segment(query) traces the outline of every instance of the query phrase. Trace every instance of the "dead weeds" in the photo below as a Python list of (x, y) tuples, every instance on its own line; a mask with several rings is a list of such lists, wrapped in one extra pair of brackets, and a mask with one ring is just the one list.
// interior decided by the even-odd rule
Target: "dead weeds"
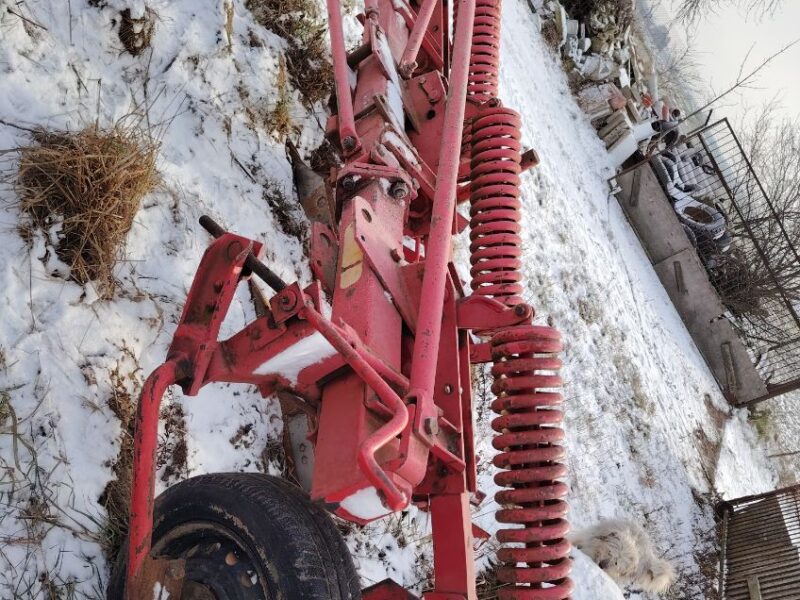
[(159, 448), (156, 463), (159, 469), (163, 468), (161, 480), (167, 483), (184, 478), (188, 475), (188, 447), (186, 439), (186, 416), (182, 404), (174, 403), (166, 406), (162, 409), (160, 417), (164, 425), (164, 437), (159, 444)]
[(158, 145), (151, 137), (134, 126), (116, 126), (107, 130), (91, 126), (78, 132), (40, 130), (34, 133), (32, 144), (17, 149), (19, 156), (18, 170), (14, 184), (20, 200), (21, 212), (28, 218), (21, 221), (20, 232), (28, 241), (34, 228), (50, 233), (55, 225), (59, 227), (54, 244), (59, 258), (70, 267), (70, 277), (81, 285), (95, 280), (101, 297), (111, 298), (116, 286), (113, 271), (142, 199), (158, 183), (155, 165)]
[(561, 36), (558, 31), (558, 28), (554, 20), (549, 19), (543, 22), (541, 30), (542, 37), (547, 47), (553, 52), (557, 52), (561, 42)]
[(327, 176), (332, 168), (340, 166), (342, 163), (339, 153), (335, 146), (329, 141), (326, 138), (318, 147), (311, 151), (308, 157), (308, 163), (311, 169), (316, 172)]
[(594, 13), (605, 13), (605, 15), (613, 16), (616, 25), (621, 32), (632, 23), (634, 12), (634, 4), (633, 0), (563, 0), (562, 4), (571, 18), (583, 21), (588, 21), (589, 17)]
[(283, 232), (303, 242), (307, 236), (308, 228), (307, 224), (304, 222), (302, 212), (298, 204), (292, 197), (288, 196), (279, 184), (272, 180), (267, 180), (264, 185), (263, 190), (263, 197), (269, 207), (279, 226)]
[(326, 99), (333, 87), (333, 69), (330, 61), (327, 40), (325, 20), (320, 13), (318, 5), (312, 0), (246, 0), (246, 6), (253, 14), (256, 21), (287, 41), (286, 65), (291, 83), (301, 94), (304, 100), (309, 106)]
[(282, 55), (280, 58), (278, 73), (276, 79), (276, 85), (277, 99), (275, 107), (266, 115), (264, 125), (271, 132), (277, 135), (279, 140), (284, 140), (292, 130), (293, 122), (291, 115), (291, 98), (289, 93), (286, 68), (286, 63)]
[(115, 559), (128, 530), (128, 524), (132, 476), (136, 403), (128, 388), (126, 381), (130, 376), (123, 375), (118, 364), (109, 374), (111, 385), (111, 393), (108, 398), (107, 405), (120, 422), (120, 447), (117, 457), (110, 466), (114, 476), (107, 484), (98, 502), (106, 511), (107, 515), (104, 523), (100, 542), (106, 557), (110, 560)]

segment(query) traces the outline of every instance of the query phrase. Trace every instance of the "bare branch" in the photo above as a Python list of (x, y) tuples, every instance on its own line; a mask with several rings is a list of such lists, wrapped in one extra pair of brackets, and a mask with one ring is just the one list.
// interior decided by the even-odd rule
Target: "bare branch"
[(746, 54), (744, 59), (741, 64), (736, 80), (726, 89), (717, 95), (708, 102), (693, 112), (682, 119), (683, 122), (694, 116), (705, 111), (720, 100), (738, 89), (748, 89), (756, 83), (760, 72), (764, 69), (776, 59), (798, 44), (800, 42), (800, 38), (798, 38), (783, 47), (766, 58), (754, 68), (746, 74), (743, 74), (746, 63), (752, 49)]
[(775, 13), (783, 3), (783, 0), (682, 0), (676, 17), (683, 22), (689, 24), (695, 24), (704, 14), (714, 13), (721, 8), (732, 7), (744, 8), (748, 16), (752, 16), (758, 18)]

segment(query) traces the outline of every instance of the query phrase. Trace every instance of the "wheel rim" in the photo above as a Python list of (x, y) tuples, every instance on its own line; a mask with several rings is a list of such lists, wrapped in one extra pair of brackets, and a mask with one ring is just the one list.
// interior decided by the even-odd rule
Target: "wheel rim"
[(250, 549), (240, 538), (227, 528), (215, 523), (199, 522), (183, 524), (172, 529), (159, 539), (152, 549), (152, 555), (160, 558), (179, 559), (184, 560), (182, 577), (179, 583), (180, 595), (178, 600), (271, 600), (272, 596), (266, 592), (269, 588), (263, 566), (254, 558)]

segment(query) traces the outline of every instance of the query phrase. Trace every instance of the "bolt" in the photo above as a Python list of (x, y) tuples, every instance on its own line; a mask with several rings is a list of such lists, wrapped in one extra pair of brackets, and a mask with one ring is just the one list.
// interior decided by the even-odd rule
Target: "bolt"
[(282, 309), (287, 312), (291, 310), (295, 307), (297, 301), (295, 296), (292, 292), (287, 292), (279, 298), (279, 304)]
[(351, 151), (355, 149), (356, 145), (356, 139), (352, 136), (346, 136), (342, 141), (342, 145), (345, 151)]
[(427, 434), (432, 435), (437, 435), (439, 432), (439, 428), (438, 419), (434, 417), (429, 417), (424, 420), (424, 429)]
[(354, 175), (346, 175), (342, 180), (341, 184), (343, 189), (348, 192), (354, 191), (356, 185), (356, 181)]
[(408, 186), (405, 182), (401, 181), (397, 181), (391, 186), (390, 191), (390, 195), (394, 198), (399, 200), (403, 199), (407, 197), (410, 191)]
[(402, 259), (403, 261), (403, 255), (401, 251), (399, 249), (395, 248), (390, 251), (390, 255), (394, 262), (401, 262)]
[(528, 313), (528, 305), (524, 304), (519, 304), (515, 306), (514, 311), (516, 316), (521, 317), (525, 317)]
[(451, 394), (453, 391), (453, 386), (449, 384), (445, 384), (443, 389), (445, 394)]
[(402, 63), (399, 68), (401, 75), (406, 79), (410, 78), (418, 66), (417, 62), (415, 61), (408, 63)]

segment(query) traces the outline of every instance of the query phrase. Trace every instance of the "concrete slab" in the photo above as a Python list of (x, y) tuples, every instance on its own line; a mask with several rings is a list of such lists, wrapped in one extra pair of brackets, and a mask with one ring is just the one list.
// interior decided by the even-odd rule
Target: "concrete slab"
[(751, 359), (744, 344), (724, 315), (725, 309), (718, 294), (709, 280), (705, 269), (650, 166), (646, 164), (617, 177), (618, 188), (617, 199), (645, 249), (659, 278), (725, 395), (731, 403), (739, 404), (767, 395), (767, 388)]

